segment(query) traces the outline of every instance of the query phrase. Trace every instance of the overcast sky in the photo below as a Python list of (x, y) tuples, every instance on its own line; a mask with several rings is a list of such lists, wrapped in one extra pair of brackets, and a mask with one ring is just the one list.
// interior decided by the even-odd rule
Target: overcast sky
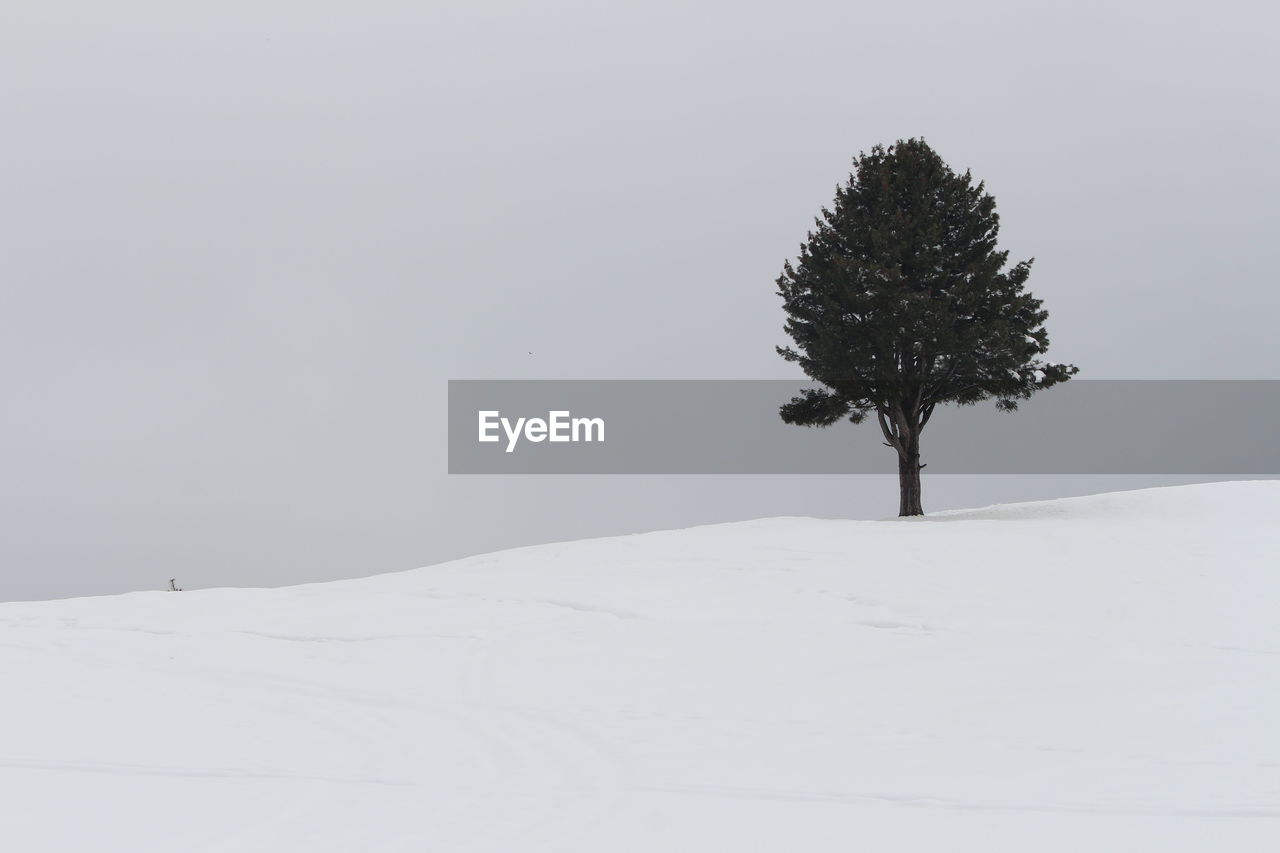
[[(0, 13), (0, 242), (0, 599), (68, 596), (164, 586), (274, 585), (393, 571), (510, 545), (764, 515), (892, 516), (897, 484), (886, 478), (450, 478), (445, 472), (445, 381), (450, 378), (780, 378), (798, 374), (774, 354), (784, 317), (772, 283), (862, 149), (923, 135), (952, 166), (985, 180), (1002, 216), (1002, 248), (1037, 261), (1029, 286), (1050, 311), (1051, 358), (1076, 363), (1089, 378), (1280, 378), (1275, 264), (1278, 13), (1262, 2), (1173, 3), (523, 2), (287, 3), (55, 3), (6, 0)], [(1137, 478), (937, 478), (925, 478), (925, 509), (1141, 485)]]

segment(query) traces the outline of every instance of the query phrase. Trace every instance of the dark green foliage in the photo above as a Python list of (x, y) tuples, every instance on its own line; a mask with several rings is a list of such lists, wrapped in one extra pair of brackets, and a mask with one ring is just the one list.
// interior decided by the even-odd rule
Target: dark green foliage
[(1008, 252), (996, 249), (999, 222), (994, 199), (968, 173), (955, 174), (923, 140), (911, 139), (859, 155), (847, 185), (838, 188), (833, 208), (823, 209), (794, 266), (788, 261), (777, 283), (789, 317), (785, 328), (796, 344), (777, 351), (824, 387), (805, 391), (780, 409), (785, 422), (824, 427), (845, 418), (857, 423), (875, 412), (887, 443), (899, 453), (903, 481), (902, 515), (919, 514), (919, 435), (937, 404), (966, 405), (993, 398), (1000, 409), (1014, 410), (1018, 402), (1077, 373), (1076, 367), (1040, 361), (1049, 346), (1042, 303), (1024, 290), (1032, 260), (1006, 267)]

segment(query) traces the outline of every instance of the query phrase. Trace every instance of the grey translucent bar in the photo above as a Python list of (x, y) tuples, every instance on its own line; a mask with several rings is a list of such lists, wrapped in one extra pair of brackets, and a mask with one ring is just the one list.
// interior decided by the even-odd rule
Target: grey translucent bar
[[(450, 380), (449, 385), (449, 473), (460, 474), (896, 474), (896, 454), (886, 446), (873, 419), (856, 426), (843, 422), (827, 428), (805, 428), (782, 423), (777, 409), (806, 385), (794, 380)], [(1280, 475), (1280, 380), (1072, 380), (1023, 401), (1014, 413), (997, 412), (992, 401), (968, 407), (938, 407), (922, 435), (922, 456), (928, 474), (1155, 474)]]

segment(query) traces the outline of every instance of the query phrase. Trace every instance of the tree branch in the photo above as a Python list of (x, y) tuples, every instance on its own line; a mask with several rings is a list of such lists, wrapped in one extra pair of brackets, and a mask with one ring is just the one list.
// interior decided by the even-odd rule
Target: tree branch
[(894, 433), (890, 429), (885, 417), (885, 410), (881, 407), (877, 407), (876, 411), (879, 424), (887, 441), (887, 445), (892, 447), (900, 453), (905, 455), (905, 451), (902, 444)]

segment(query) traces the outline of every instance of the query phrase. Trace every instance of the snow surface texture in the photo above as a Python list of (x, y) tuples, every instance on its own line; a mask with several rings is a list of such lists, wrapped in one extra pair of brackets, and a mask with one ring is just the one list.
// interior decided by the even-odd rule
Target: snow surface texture
[(0, 712), (0, 838), (8, 851), (493, 851), (888, 852), (1280, 851), (1280, 481), (1227, 483), (1115, 494), (880, 522), (775, 519), (521, 549), (388, 576), (275, 590), (223, 589), (0, 605), (0, 652), (6, 684)]

